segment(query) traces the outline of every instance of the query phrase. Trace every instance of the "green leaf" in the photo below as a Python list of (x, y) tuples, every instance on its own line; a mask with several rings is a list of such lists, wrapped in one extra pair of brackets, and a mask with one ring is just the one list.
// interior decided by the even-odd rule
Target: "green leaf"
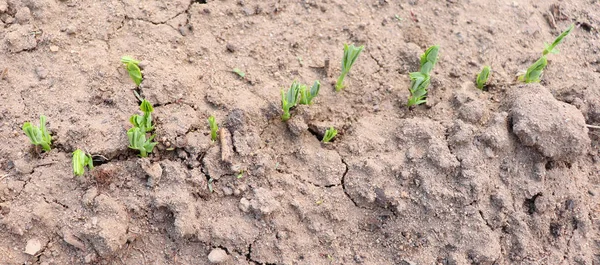
[(331, 141), (337, 134), (339, 132), (333, 127), (329, 127), (331, 128), (327, 129), (322, 140), (322, 142), (326, 143)]
[(122, 57), (121, 58), (121, 62), (125, 64), (126, 65), (130, 63), (132, 63), (138, 65), (139, 63), (139, 61), (135, 60), (133, 57), (129, 56), (124, 56)]
[(52, 139), (50, 134), (46, 128), (46, 117), (41, 114), (40, 119), (39, 127), (35, 126), (29, 122), (25, 122), (22, 128), (24, 132), (30, 140), (31, 144), (36, 145), (40, 145), (45, 152), (51, 151), (51, 147), (50, 147)]
[(574, 28), (574, 24), (572, 24), (564, 31), (554, 40), (552, 44), (549, 44), (545, 43), (545, 48), (543, 52), (543, 55), (547, 55), (549, 53), (557, 54), (559, 52), (556, 48), (556, 46), (560, 44), (566, 36), (570, 34), (570, 33)]
[(211, 115), (208, 119), (209, 124), (211, 131), (211, 139), (213, 142), (218, 140), (217, 135), (218, 129), (219, 129), (217, 124), (216, 121), (215, 117)]
[(482, 91), (489, 78), (491, 69), (489, 66), (484, 66), (482, 70), (477, 76), (476, 83), (477, 87)]
[(520, 81), (524, 81), (525, 83), (529, 83), (540, 82), (541, 74), (542, 76), (543, 71), (547, 64), (547, 61), (546, 56), (543, 56), (535, 62), (529, 67), (524, 75), (520, 77), (519, 78)]
[(340, 91), (344, 87), (343, 82), (346, 76), (349, 72), (352, 66), (360, 54), (364, 49), (364, 45), (359, 47), (354, 46), (354, 44), (348, 45), (344, 43), (344, 54), (342, 60), (342, 70), (339, 78), (336, 84), (336, 91)]
[(131, 78), (138, 87), (141, 84), (142, 80), (142, 76), (141, 71), (137, 64), (131, 63), (127, 63), (126, 66), (128, 72)]
[(86, 165), (90, 170), (94, 168), (93, 163), (93, 161), (91, 155), (87, 154), (85, 154), (82, 150), (78, 149), (73, 152), (72, 164), (73, 166), (73, 171), (76, 176), (80, 176), (84, 175), (84, 171)]
[(237, 68), (234, 68), (232, 71), (242, 78), (244, 78), (246, 74), (241, 70)]

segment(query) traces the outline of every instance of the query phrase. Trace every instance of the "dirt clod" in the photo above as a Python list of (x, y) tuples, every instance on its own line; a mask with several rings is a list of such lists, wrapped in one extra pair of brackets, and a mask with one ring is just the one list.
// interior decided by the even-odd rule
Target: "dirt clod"
[(578, 157), (586, 153), (591, 143), (582, 113), (574, 106), (556, 100), (550, 92), (543, 86), (536, 84), (530, 85), (523, 85), (513, 88), (511, 92), (512, 107), (511, 112), (511, 116), (513, 124), (513, 131), (524, 145), (534, 147), (545, 156), (553, 160), (572, 161)]

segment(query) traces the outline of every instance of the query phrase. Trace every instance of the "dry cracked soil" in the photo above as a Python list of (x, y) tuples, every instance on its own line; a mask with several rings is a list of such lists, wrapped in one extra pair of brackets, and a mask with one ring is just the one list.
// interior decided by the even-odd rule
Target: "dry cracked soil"
[[(592, 126), (600, 126), (600, 0), (531, 1), (527, 0), (321, 0), (205, 0), (99, 0), (0, 0), (0, 264), (176, 264), (446, 264), (557, 264), (600, 265), (600, 131)], [(158, 146), (149, 158), (140, 158), (128, 145), (129, 116), (139, 112), (135, 91), (153, 103)], [(422, 51), (434, 44), (440, 45), (440, 58), (434, 69), (427, 104), (407, 109), (409, 72), (417, 71)], [(320, 79), (323, 85), (313, 105), (294, 108), (290, 122), (281, 122), (280, 91), (294, 80), (309, 84)], [(551, 55), (540, 84), (519, 84), (514, 77), (538, 58), (544, 46), (572, 23), (577, 26), (559, 47), (560, 53)], [(37, 120), (40, 114), (47, 115), (54, 148), (46, 153), (32, 147), (20, 128), (24, 122)], [(366, 45), (339, 93), (334, 90), (344, 43)], [(92, 154), (96, 167), (81, 177), (73, 177), (70, 154), (79, 147)], [(124, 54), (140, 59), (144, 80), (137, 89), (119, 60)], [(483, 65), (491, 65), (492, 78), (484, 92), (476, 89), (473, 78)], [(211, 142), (207, 119), (212, 114), (221, 126), (220, 141)], [(320, 143), (324, 130), (332, 125), (340, 131), (333, 143)], [(230, 71), (236, 67), (247, 73), (243, 79)]]

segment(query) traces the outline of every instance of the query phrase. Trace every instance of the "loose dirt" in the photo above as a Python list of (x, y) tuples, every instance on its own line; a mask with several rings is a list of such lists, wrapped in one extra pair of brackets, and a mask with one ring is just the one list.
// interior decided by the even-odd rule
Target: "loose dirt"
[[(495, 1), (473, 0), (268, 1), (0, 0), (0, 264), (446, 264), (600, 264), (600, 131), (585, 125), (600, 125), (600, 1)], [(149, 158), (139, 158), (127, 145), (128, 116), (139, 112), (134, 90), (153, 103), (158, 146)], [(408, 110), (408, 72), (417, 71), (422, 51), (434, 44), (440, 45), (440, 59), (434, 69), (427, 104)], [(314, 105), (294, 108), (290, 122), (280, 122), (280, 90), (295, 80), (308, 84), (320, 79), (323, 85)], [(541, 84), (516, 84), (515, 75), (536, 60), (547, 43), (573, 22), (577, 27), (551, 56)], [(40, 114), (46, 115), (54, 138), (52, 151), (43, 154), (31, 146), (20, 128), (24, 122), (37, 120)], [(346, 90), (336, 93), (333, 85), (339, 73), (344, 42), (366, 46), (346, 80)], [(77, 178), (72, 175), (71, 154), (78, 147), (94, 155), (96, 168)], [(145, 81), (137, 90), (119, 59), (125, 54), (140, 59)], [(485, 91), (477, 90), (473, 82), (482, 65), (492, 66), (492, 81)], [(211, 142), (207, 118), (213, 114), (223, 129), (219, 142)], [(330, 125), (340, 130), (333, 143), (323, 144), (319, 140)], [(231, 71), (236, 67), (247, 73), (243, 79)]]

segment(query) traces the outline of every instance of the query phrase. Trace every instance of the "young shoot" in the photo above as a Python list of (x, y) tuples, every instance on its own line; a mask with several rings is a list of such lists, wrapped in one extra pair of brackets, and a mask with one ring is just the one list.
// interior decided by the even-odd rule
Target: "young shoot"
[(484, 66), (481, 72), (477, 75), (476, 84), (478, 89), (483, 90), (483, 89), (487, 82), (489, 78), (491, 69), (489, 66)]
[(336, 91), (339, 91), (344, 88), (343, 82), (346, 76), (349, 72), (352, 66), (364, 48), (364, 46), (356, 47), (352, 44), (350, 45), (344, 44), (344, 54), (342, 60), (342, 66), (341, 73), (337, 81), (336, 86)]
[(327, 129), (322, 140), (322, 142), (327, 143), (331, 141), (337, 134), (338, 131), (333, 127), (329, 127), (331, 128)]
[(431, 71), (437, 62), (439, 50), (439, 46), (438, 45), (434, 45), (434, 46), (429, 47), (421, 57), (420, 64), (420, 72), (424, 74), (429, 75)]
[(291, 86), (289, 90), (285, 93), (282, 89), (281, 91), (282, 103), (283, 114), (281, 118), (284, 122), (288, 120), (291, 116), (290, 112), (290, 109), (298, 104), (300, 97), (300, 89), (301, 85), (296, 81), (294, 81)]
[(566, 36), (574, 29), (574, 24), (571, 24), (569, 28), (562, 32), (551, 44), (545, 43), (545, 49), (544, 49), (541, 57), (529, 67), (524, 75), (519, 76), (518, 80), (523, 82), (528, 83), (540, 82), (542, 77), (543, 71), (547, 65), (547, 60), (546, 56), (551, 53), (554, 54), (558, 54), (559, 52), (556, 46), (561, 43)]
[(426, 103), (427, 89), (430, 83), (430, 77), (428, 74), (424, 74), (420, 72), (413, 72), (409, 74), (411, 82), (411, 86), (409, 90), (411, 95), (406, 106), (410, 107), (414, 105), (418, 105)]
[(157, 143), (152, 141), (156, 135), (152, 135), (149, 139), (146, 139), (146, 132), (143, 132), (139, 127), (133, 127), (127, 131), (127, 135), (129, 140), (130, 145), (128, 147), (135, 150), (139, 151), (141, 157), (147, 157), (149, 152), (150, 154)]
[(215, 117), (211, 115), (208, 119), (209, 124), (211, 131), (211, 139), (213, 142), (217, 141), (217, 133), (219, 129), (219, 128), (216, 122)]
[(29, 122), (25, 122), (22, 128), (24, 132), (28, 137), (32, 145), (40, 145), (43, 150), (47, 152), (51, 150), (51, 144), (52, 138), (50, 134), (46, 128), (46, 117), (41, 114), (40, 119), (39, 127), (34, 125)]
[(541, 81), (541, 77), (543, 73), (543, 71), (547, 64), (547, 61), (546, 56), (543, 56), (539, 59), (529, 67), (524, 75), (519, 76), (518, 80), (527, 83), (536, 83)]
[(419, 72), (413, 72), (409, 73), (409, 77), (411, 81), (410, 88), (409, 87), (410, 97), (407, 104), (408, 108), (409, 107), (426, 103), (427, 89), (430, 83), (430, 73), (435, 65), (437, 61), (439, 50), (439, 46), (435, 45), (427, 49), (423, 55), (421, 56)]
[(316, 97), (318, 95), (320, 88), (320, 83), (317, 79), (314, 83), (310, 89), (310, 90), (304, 85), (301, 86), (300, 91), (300, 104), (308, 105), (312, 104), (312, 99)]
[(148, 101), (144, 99), (140, 105), (140, 110), (144, 113), (143, 115), (139, 115), (135, 114), (130, 117), (130, 122), (134, 127), (138, 127), (143, 133), (148, 132), (152, 130), (153, 129), (151, 112), (152, 113), (153, 112), (153, 108), (152, 104)]
[(136, 87), (140, 85), (142, 81), (142, 76), (141, 71), (138, 65), (139, 61), (136, 60), (129, 56), (124, 56), (121, 58), (121, 62), (126, 65), (125, 66), (129, 74), (129, 75), (136, 85)]
[(559, 35), (551, 44), (545, 43), (544, 42), (545, 48), (542, 55), (546, 55), (550, 53), (555, 54), (559, 54), (559, 50), (555, 47), (563, 41), (564, 37), (566, 37), (574, 28), (574, 24), (571, 24), (568, 28)]
[(237, 68), (233, 68), (232, 72), (238, 75), (239, 77), (244, 78), (246, 74), (241, 70)]
[(73, 171), (76, 176), (81, 176), (84, 174), (85, 170), (85, 166), (88, 166), (89, 170), (90, 170), (94, 169), (93, 162), (91, 155), (87, 154), (81, 150), (79, 149), (78, 149), (73, 152), (72, 165), (73, 163)]

